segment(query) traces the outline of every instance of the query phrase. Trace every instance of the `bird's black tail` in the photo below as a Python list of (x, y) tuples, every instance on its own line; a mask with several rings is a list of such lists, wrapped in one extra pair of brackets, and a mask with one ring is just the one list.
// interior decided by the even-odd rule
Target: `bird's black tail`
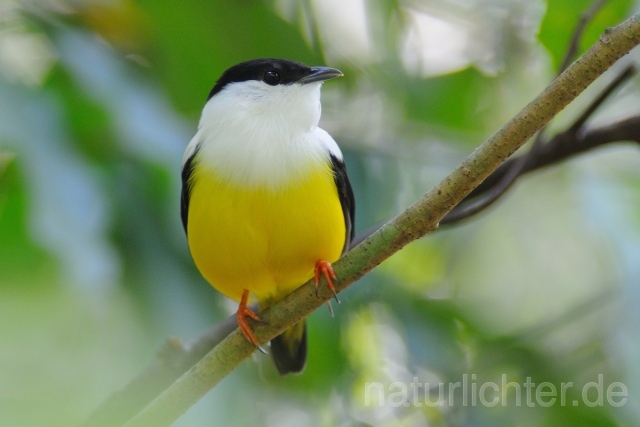
[(280, 374), (285, 375), (291, 373), (301, 373), (304, 369), (306, 363), (307, 353), (307, 335), (306, 320), (303, 320), (278, 336), (271, 341), (271, 352), (273, 360)]

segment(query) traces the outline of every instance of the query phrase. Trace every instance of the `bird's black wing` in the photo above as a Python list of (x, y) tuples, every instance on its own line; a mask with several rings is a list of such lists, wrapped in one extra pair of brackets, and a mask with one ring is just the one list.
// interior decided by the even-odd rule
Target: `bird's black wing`
[(347, 252), (350, 248), (350, 244), (354, 237), (355, 233), (355, 201), (354, 196), (347, 174), (346, 168), (344, 162), (331, 154), (331, 158), (333, 174), (344, 216), (346, 233), (345, 244), (343, 250), (343, 254)]
[(181, 175), (182, 179), (181, 202), (181, 217), (185, 233), (187, 233), (187, 229), (188, 213), (191, 189), (191, 176), (193, 172), (194, 166), (194, 160), (197, 150), (184, 162), (184, 163)]

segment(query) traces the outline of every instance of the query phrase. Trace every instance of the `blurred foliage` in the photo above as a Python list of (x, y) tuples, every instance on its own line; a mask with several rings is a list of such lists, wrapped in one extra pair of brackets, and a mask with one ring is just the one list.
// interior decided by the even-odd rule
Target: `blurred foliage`
[[(552, 78), (580, 15), (591, 3), (580, 0), (395, 1), (241, 0), (178, 2), (167, 0), (5, 0), (0, 8), (0, 424), (4, 426), (69, 426), (86, 418), (92, 409), (144, 368), (166, 337), (177, 336), (188, 342), (235, 309), (200, 278), (189, 257), (179, 217), (179, 177), (182, 152), (194, 132), (200, 110), (216, 77), (227, 67), (244, 59), (272, 56), (340, 67), (346, 77), (323, 88), (323, 126), (341, 143), (357, 197), (357, 230), (369, 229), (415, 200), (539, 91)], [(480, 426), (637, 425), (640, 421), (639, 321), (640, 154), (621, 144), (529, 177), (498, 206), (463, 225), (434, 234), (410, 246), (343, 294), (334, 319), (324, 309), (310, 317), (309, 363), (303, 376), (279, 378), (267, 358), (260, 356), (243, 365), (177, 422), (177, 426), (216, 425), (457, 425)], [(508, 382), (561, 385), (572, 382), (566, 405), (516, 405), (514, 388), (504, 389), (497, 406), (473, 405), (458, 391), (446, 406), (392, 404), (392, 384), (461, 382), (464, 378), (500, 383), (505, 374)], [(611, 0), (586, 28), (581, 51), (634, 11), (632, 0)], [(625, 405), (586, 405), (580, 388), (601, 376), (605, 387), (620, 380), (630, 392)], [(609, 119), (638, 113), (637, 83), (612, 99), (600, 116)], [(555, 128), (565, 126), (619, 67), (614, 67), (556, 121)], [(369, 400), (367, 385), (375, 382), (386, 388), (383, 401)], [(638, 60), (637, 50), (622, 61)]]
[[(576, 17), (576, 10), (585, 10), (585, 2), (578, 0), (570, 1), (548, 2), (547, 11), (541, 25), (539, 38), (542, 43), (550, 52), (554, 66), (558, 68), (562, 62), (574, 31), (578, 24)], [(626, 18), (633, 3), (631, 0), (618, 0), (615, 7), (606, 7), (592, 17), (589, 23), (585, 28), (579, 46), (579, 51), (583, 52), (601, 36), (603, 29), (612, 26), (612, 23), (620, 22)]]

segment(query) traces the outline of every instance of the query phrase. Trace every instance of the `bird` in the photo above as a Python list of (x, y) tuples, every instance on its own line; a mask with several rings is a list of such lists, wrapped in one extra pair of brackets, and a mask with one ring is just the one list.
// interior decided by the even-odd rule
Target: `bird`
[[(336, 276), (331, 265), (347, 251), (354, 236), (355, 201), (341, 150), (333, 138), (318, 125), (321, 115), (320, 93), (323, 82), (344, 75), (339, 69), (323, 66), (311, 67), (296, 61), (273, 58), (264, 58), (241, 62), (224, 71), (209, 93), (195, 134), (185, 149), (182, 167), (181, 215), (190, 253), (199, 272), (218, 291), (239, 303), (236, 316), (243, 337), (264, 353), (248, 319), (261, 320), (248, 304), (255, 299), (261, 308), (269, 307), (312, 278), (318, 287), (322, 277), (338, 302), (334, 284)], [(280, 374), (299, 373), (304, 370), (307, 356), (307, 328), (304, 320), (270, 341), (272, 358)]]

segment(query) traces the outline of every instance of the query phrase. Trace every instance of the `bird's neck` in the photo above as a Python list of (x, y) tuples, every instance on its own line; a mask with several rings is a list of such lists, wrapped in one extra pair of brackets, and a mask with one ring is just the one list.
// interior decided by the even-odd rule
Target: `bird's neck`
[(203, 170), (207, 170), (224, 180), (234, 184), (246, 187), (265, 187), (277, 189), (303, 178), (319, 168), (324, 168), (329, 160), (328, 152), (317, 136), (318, 127), (314, 127), (305, 130), (293, 129), (286, 124), (271, 121), (257, 120), (229, 121), (224, 125), (213, 123), (203, 123), (199, 131), (194, 138), (199, 138), (200, 144), (197, 155), (197, 162)]
[(209, 99), (203, 111), (198, 130), (187, 151), (197, 149), (197, 161), (204, 170), (209, 170), (220, 178), (242, 186), (264, 186), (275, 188), (285, 186), (290, 182), (300, 179), (314, 170), (326, 166), (329, 156), (322, 137), (323, 132), (317, 126), (320, 116), (320, 86), (299, 87), (291, 86), (265, 95), (251, 85), (232, 86)]

